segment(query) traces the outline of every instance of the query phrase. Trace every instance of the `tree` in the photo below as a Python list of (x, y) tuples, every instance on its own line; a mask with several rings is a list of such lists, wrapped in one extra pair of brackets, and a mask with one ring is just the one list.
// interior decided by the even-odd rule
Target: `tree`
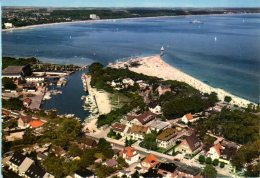
[(14, 83), (12, 79), (5, 77), (2, 79), (2, 85), (3, 85), (5, 89), (14, 90), (17, 88), (16, 84)]
[(117, 160), (118, 164), (123, 167), (128, 167), (128, 165), (125, 160), (124, 158), (120, 157), (118, 157)]
[(156, 150), (157, 148), (156, 138), (156, 134), (152, 133), (148, 134), (146, 134), (142, 143), (143, 143), (144, 148), (152, 150)]
[(100, 72), (103, 67), (104, 66), (100, 63), (94, 62), (96, 63), (92, 63), (89, 67), (89, 73), (91, 74), (95, 74)]
[(72, 144), (69, 146), (68, 153), (72, 156), (79, 156), (81, 153), (81, 151), (77, 144)]
[(218, 166), (219, 162), (219, 160), (218, 159), (214, 159), (212, 163), (214, 166)]
[(205, 156), (201, 155), (200, 154), (199, 159), (200, 164), (204, 164), (205, 162)]
[(207, 164), (203, 170), (202, 173), (206, 178), (216, 178), (217, 174), (217, 172), (214, 166)]
[(224, 101), (228, 103), (231, 103), (229, 102), (233, 99), (229, 96), (225, 96)]
[(205, 161), (207, 165), (208, 164), (212, 164), (212, 160), (211, 157), (207, 157)]
[(224, 168), (225, 167), (225, 163), (224, 162), (220, 162), (220, 168)]
[(98, 151), (102, 153), (105, 157), (106, 158), (112, 158), (114, 154), (114, 151), (112, 149), (111, 144), (104, 139), (105, 138), (100, 138), (97, 146)]
[(7, 100), (2, 99), (2, 107), (7, 109), (14, 110), (21, 110), (23, 107), (23, 103), (20, 99), (16, 98), (11, 98)]
[(51, 173), (52, 174), (56, 177), (63, 177), (64, 173), (63, 175), (63, 168), (62, 164), (64, 163), (64, 159), (59, 157), (57, 157), (53, 155), (49, 155), (43, 162), (43, 166), (46, 171)]
[(93, 149), (88, 149), (86, 150), (85, 150), (81, 157), (80, 162), (80, 166), (83, 167), (88, 167), (88, 166), (93, 164), (95, 160), (95, 155), (96, 151)]

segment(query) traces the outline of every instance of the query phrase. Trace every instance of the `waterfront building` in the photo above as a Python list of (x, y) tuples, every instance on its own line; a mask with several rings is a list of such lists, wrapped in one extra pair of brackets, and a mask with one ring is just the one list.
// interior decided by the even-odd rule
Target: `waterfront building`
[(13, 28), (13, 24), (11, 23), (4, 23), (4, 26), (6, 29)]
[(24, 66), (9, 66), (4, 69), (3, 69), (2, 73), (2, 77), (5, 77), (17, 79), (22, 78), (22, 79), (27, 76), (30, 76), (32, 73), (30, 66), (31, 65), (26, 65)]

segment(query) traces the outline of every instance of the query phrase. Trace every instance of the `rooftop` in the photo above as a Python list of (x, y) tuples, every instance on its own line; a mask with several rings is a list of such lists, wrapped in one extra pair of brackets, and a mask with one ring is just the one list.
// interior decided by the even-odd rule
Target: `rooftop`
[(32, 164), (25, 173), (26, 176), (32, 178), (37, 178), (44, 177), (44, 176), (46, 173), (46, 171), (45, 171), (40, 167), (33, 164)]
[(25, 66), (8, 66), (7, 68), (3, 69), (2, 74), (5, 75), (20, 75), (24, 67)]
[(200, 147), (201, 145), (200, 141), (199, 140), (195, 134), (194, 132), (192, 135), (191, 133), (191, 135), (186, 137), (185, 139), (187, 142), (191, 150), (194, 151)]
[(126, 125), (119, 123), (115, 123), (112, 127), (113, 130), (120, 132), (124, 132), (124, 131), (126, 127)]
[(158, 169), (160, 169), (164, 171), (170, 172), (174, 172), (176, 170), (177, 166), (173, 163), (161, 163), (158, 167)]
[(143, 161), (144, 162), (148, 164), (152, 167), (156, 166), (159, 162), (158, 161), (158, 160), (155, 155), (151, 154), (147, 155)]
[(135, 133), (145, 135), (147, 132), (149, 128), (147, 127), (137, 125), (133, 125), (131, 128), (130, 132), (133, 133)]
[(81, 176), (82, 177), (89, 177), (94, 175), (95, 174), (91, 171), (87, 169), (82, 169), (78, 170), (74, 173)]
[(162, 131), (162, 133), (157, 136), (157, 138), (158, 140), (167, 141), (171, 139), (176, 136), (177, 133), (175, 129), (171, 128), (166, 128), (166, 129)]
[(31, 120), (29, 123), (32, 128), (36, 128), (40, 127), (45, 123), (39, 119), (36, 120)]
[(11, 156), (10, 162), (17, 166), (20, 166), (25, 159), (27, 157), (21, 154), (22, 153), (15, 152), (12, 157)]
[(180, 172), (191, 175), (195, 176), (199, 174), (200, 174), (201, 170), (198, 168), (193, 167), (185, 165), (179, 167), (176, 169)]
[(159, 120), (154, 120), (150, 122), (146, 125), (146, 126), (160, 130), (161, 130), (169, 126), (170, 124), (168, 122), (164, 122)]

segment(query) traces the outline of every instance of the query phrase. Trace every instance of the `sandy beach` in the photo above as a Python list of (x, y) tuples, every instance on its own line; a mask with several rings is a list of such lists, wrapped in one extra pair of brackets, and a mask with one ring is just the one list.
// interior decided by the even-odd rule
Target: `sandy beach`
[(90, 95), (94, 96), (94, 97), (96, 101), (97, 106), (100, 114), (106, 114), (110, 112), (111, 110), (111, 106), (109, 98), (109, 94), (108, 93), (104, 91), (100, 91), (96, 89), (91, 87), (90, 83), (91, 79), (91, 77), (88, 77), (87, 80), (87, 85), (88, 91)]
[(141, 73), (149, 76), (153, 76), (161, 78), (165, 80), (176, 80), (182, 82), (184, 82), (201, 91), (205, 93), (217, 92), (218, 96), (221, 101), (224, 101), (225, 96), (229, 96), (232, 97), (232, 101), (229, 103), (243, 107), (247, 107), (248, 104), (252, 103), (251, 101), (241, 98), (221, 89), (212, 87), (210, 85), (206, 84), (199, 80), (187, 74), (163, 61), (159, 55), (155, 55), (157, 56), (142, 57), (133, 59), (129, 59), (128, 61), (124, 62), (119, 62), (111, 65), (111, 67), (120, 68), (124, 67), (125, 64), (129, 64), (131, 62), (137, 62), (141, 64), (137, 67), (129, 67), (129, 70), (133, 71), (137, 73)]

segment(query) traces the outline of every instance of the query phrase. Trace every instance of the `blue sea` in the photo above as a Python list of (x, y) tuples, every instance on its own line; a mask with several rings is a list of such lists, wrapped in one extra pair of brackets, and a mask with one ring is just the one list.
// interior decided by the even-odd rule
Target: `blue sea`
[[(164, 59), (170, 64), (195, 77), (215, 87), (221, 88), (241, 97), (248, 99), (255, 102), (259, 102), (260, 80), (260, 14), (227, 15), (193, 16), (148, 18), (93, 22), (94, 23), (84, 23), (62, 24), (2, 33), (3, 47), (3, 56), (10, 56), (25, 57), (34, 56), (43, 61), (58, 63), (85, 65), (97, 61), (107, 64), (118, 59), (122, 59), (134, 56), (143, 56), (159, 54), (162, 44), (165, 49)], [(196, 19), (204, 23), (198, 24), (189, 23)], [(83, 87), (79, 85), (79, 90)]]

